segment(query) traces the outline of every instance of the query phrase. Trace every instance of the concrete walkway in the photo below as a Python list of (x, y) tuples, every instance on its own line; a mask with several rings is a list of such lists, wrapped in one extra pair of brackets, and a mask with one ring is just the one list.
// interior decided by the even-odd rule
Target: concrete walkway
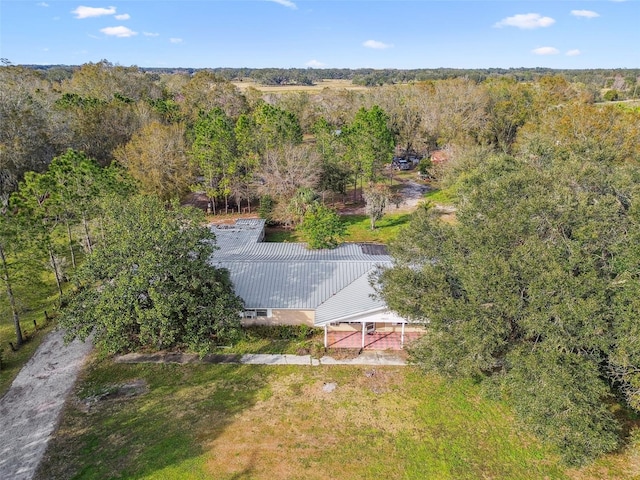
[(29, 480), (33, 477), (45, 451), (49, 440), (57, 425), (63, 405), (92, 346), (90, 340), (85, 343), (74, 341), (65, 347), (62, 331), (54, 331), (47, 335), (33, 356), (16, 377), (9, 390), (0, 400), (0, 479)]
[(181, 364), (192, 363), (235, 364), (268, 365), (307, 365), (311, 366), (328, 365), (384, 365), (401, 366), (406, 365), (406, 361), (397, 354), (384, 351), (366, 351), (356, 357), (347, 359), (335, 359), (329, 356), (324, 356), (319, 359), (314, 358), (309, 355), (267, 354), (251, 354), (239, 355), (233, 354), (207, 355), (201, 359), (196, 355), (176, 353), (137, 354), (135, 353), (123, 355), (115, 358), (117, 363), (177, 363)]

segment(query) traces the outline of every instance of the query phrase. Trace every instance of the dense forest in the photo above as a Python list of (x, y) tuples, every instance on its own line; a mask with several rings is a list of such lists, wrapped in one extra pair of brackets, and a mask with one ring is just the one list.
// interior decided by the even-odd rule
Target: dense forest
[[(1, 307), (13, 320), (16, 344), (21, 344), (21, 295), (47, 274), (55, 281), (60, 303), (67, 308), (63, 323), (74, 334), (86, 336), (93, 326), (100, 326), (99, 342), (109, 353), (132, 350), (142, 345), (165, 349), (182, 344), (202, 353), (209, 348), (203, 338), (230, 336), (238, 322), (228, 314), (240, 306), (224, 273), (206, 267), (210, 236), (200, 225), (203, 218), (176, 203), (195, 193), (205, 197), (210, 214), (259, 211), (268, 220), (292, 226), (313, 224), (306, 212), (321, 214), (316, 201), (324, 192), (374, 203), (391, 192), (385, 189), (388, 165), (398, 154), (423, 158), (423, 168), (455, 198), (456, 222), (444, 223), (428, 205), (417, 212), (405, 233), (391, 247), (397, 265), (377, 277), (380, 293), (394, 310), (426, 326), (429, 333), (412, 353), (422, 367), (440, 374), (471, 377), (486, 384), (488, 393), (509, 400), (523, 423), (558, 447), (567, 462), (577, 464), (618, 448), (626, 433), (618, 410), (640, 411), (640, 295), (640, 109), (632, 103), (603, 101), (637, 97), (639, 71), (455, 70), (384, 71), (231, 69), (152, 71), (102, 62), (75, 67), (32, 68), (8, 65), (0, 67), (0, 251)], [(357, 91), (336, 89), (274, 93), (238, 89), (229, 79), (253, 78), (267, 84), (313, 83), (323, 78), (342, 78), (373, 87)], [(448, 164), (433, 166), (428, 159), (434, 150), (447, 150)], [(198, 308), (203, 298), (211, 307), (205, 314)]]

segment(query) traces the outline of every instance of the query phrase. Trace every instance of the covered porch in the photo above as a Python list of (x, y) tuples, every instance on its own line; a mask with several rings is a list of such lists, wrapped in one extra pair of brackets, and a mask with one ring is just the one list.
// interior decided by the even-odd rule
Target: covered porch
[(325, 348), (342, 348), (353, 349), (376, 350), (402, 350), (405, 345), (409, 344), (419, 338), (423, 334), (418, 332), (408, 332), (386, 331), (376, 331), (362, 334), (362, 331), (335, 331), (327, 330), (325, 340)]

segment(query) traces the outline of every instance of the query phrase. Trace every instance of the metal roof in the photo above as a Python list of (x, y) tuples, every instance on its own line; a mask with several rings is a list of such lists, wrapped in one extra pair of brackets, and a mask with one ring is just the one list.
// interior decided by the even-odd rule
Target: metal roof
[(371, 271), (361, 276), (329, 298), (316, 308), (315, 320), (315, 324), (319, 325), (339, 319), (343, 319), (361, 314), (367, 312), (383, 310), (387, 309), (385, 302), (373, 295), (374, 291), (369, 282)]
[(212, 265), (228, 269), (237, 294), (243, 298), (246, 308), (258, 308), (316, 310), (316, 323), (343, 317), (348, 314), (386, 307), (382, 301), (372, 299), (373, 290), (368, 281), (369, 273), (379, 265), (391, 265), (391, 257), (357, 244), (344, 244), (334, 249), (310, 250), (302, 243), (275, 243), (261, 242), (264, 221), (258, 220), (214, 229), (219, 249), (213, 253)]

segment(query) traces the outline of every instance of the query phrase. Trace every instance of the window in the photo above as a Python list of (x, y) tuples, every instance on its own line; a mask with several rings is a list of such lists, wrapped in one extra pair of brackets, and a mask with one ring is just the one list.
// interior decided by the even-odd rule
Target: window
[(257, 318), (255, 317), (270, 318), (271, 316), (271, 309), (251, 309), (249, 310), (245, 310), (244, 313), (244, 318)]

